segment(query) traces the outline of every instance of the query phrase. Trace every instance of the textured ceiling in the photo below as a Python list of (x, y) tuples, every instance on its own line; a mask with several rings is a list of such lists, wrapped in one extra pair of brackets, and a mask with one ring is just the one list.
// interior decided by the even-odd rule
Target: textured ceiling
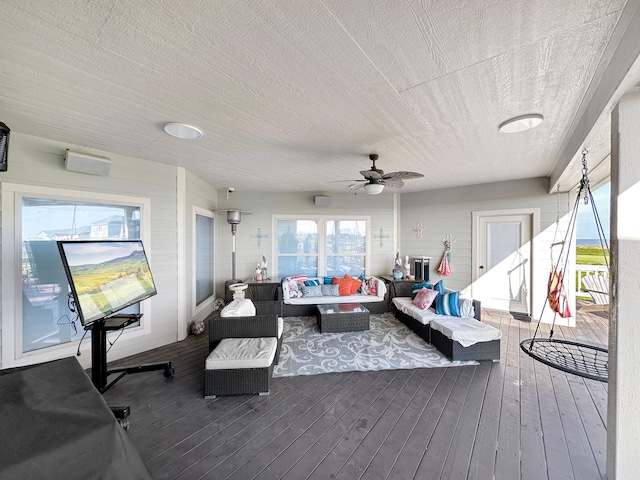
[[(107, 0), (91, 2), (79, 0), (1, 0), (0, 31), (0, 119), (15, 131), (94, 149), (183, 166), (217, 188), (233, 186), (236, 190), (346, 192), (350, 181), (370, 166), (368, 153), (379, 153), (378, 169), (420, 171), (426, 177), (407, 181), (403, 192), (551, 175), (558, 165), (568, 164), (575, 153), (565, 148), (582, 104), (624, 15), (625, 0), (400, 1), (342, 0), (303, 1)], [(543, 125), (528, 132), (506, 135), (496, 129), (506, 118), (536, 111), (546, 116)], [(163, 133), (162, 124), (169, 121), (193, 123), (203, 130), (205, 136), (195, 141), (178, 140)], [(609, 153), (606, 136), (598, 160)]]

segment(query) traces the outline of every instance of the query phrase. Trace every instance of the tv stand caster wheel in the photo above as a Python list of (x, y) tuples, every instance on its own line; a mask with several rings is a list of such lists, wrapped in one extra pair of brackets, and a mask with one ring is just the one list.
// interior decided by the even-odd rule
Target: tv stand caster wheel
[(176, 371), (172, 368), (168, 368), (164, 370), (164, 376), (168, 378), (173, 377), (175, 372)]
[(129, 428), (129, 420), (128, 418), (124, 418), (122, 419), (118, 419), (118, 422), (124, 430), (128, 430)]

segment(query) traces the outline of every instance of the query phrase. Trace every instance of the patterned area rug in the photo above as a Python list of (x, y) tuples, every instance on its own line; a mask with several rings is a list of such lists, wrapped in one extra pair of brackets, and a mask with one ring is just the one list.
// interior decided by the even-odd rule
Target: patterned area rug
[(358, 332), (332, 333), (320, 334), (315, 317), (285, 317), (284, 322), (283, 344), (279, 362), (274, 369), (274, 377), (305, 375), (311, 375), (334, 372), (427, 368), (478, 364), (473, 361), (459, 361), (451, 362), (434, 347), (428, 344), (395, 318), (391, 313), (370, 316), (370, 330)]

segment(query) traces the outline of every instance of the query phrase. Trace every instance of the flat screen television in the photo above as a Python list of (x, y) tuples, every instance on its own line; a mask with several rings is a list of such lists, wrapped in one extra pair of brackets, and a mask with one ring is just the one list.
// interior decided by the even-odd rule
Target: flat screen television
[(157, 294), (155, 285), (142, 242), (138, 240), (81, 240), (79, 241), (57, 241), (58, 247), (73, 297), (76, 310), (82, 325), (86, 326), (98, 320), (104, 319), (125, 308)]

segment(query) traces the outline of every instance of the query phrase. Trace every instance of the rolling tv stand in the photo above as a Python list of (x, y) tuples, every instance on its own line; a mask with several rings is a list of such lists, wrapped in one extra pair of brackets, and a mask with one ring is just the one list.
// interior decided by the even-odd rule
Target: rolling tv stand
[[(85, 328), (92, 331), (91, 336), (91, 377), (94, 385), (102, 394), (106, 391), (124, 376), (129, 373), (135, 373), (159, 370), (164, 370), (164, 377), (173, 377), (174, 371), (170, 361), (162, 362), (158, 363), (119, 367), (107, 370), (107, 333), (125, 328), (127, 326), (140, 320), (143, 314), (117, 314), (105, 319), (98, 320), (86, 326)], [(107, 378), (113, 374), (119, 375), (109, 383)]]

